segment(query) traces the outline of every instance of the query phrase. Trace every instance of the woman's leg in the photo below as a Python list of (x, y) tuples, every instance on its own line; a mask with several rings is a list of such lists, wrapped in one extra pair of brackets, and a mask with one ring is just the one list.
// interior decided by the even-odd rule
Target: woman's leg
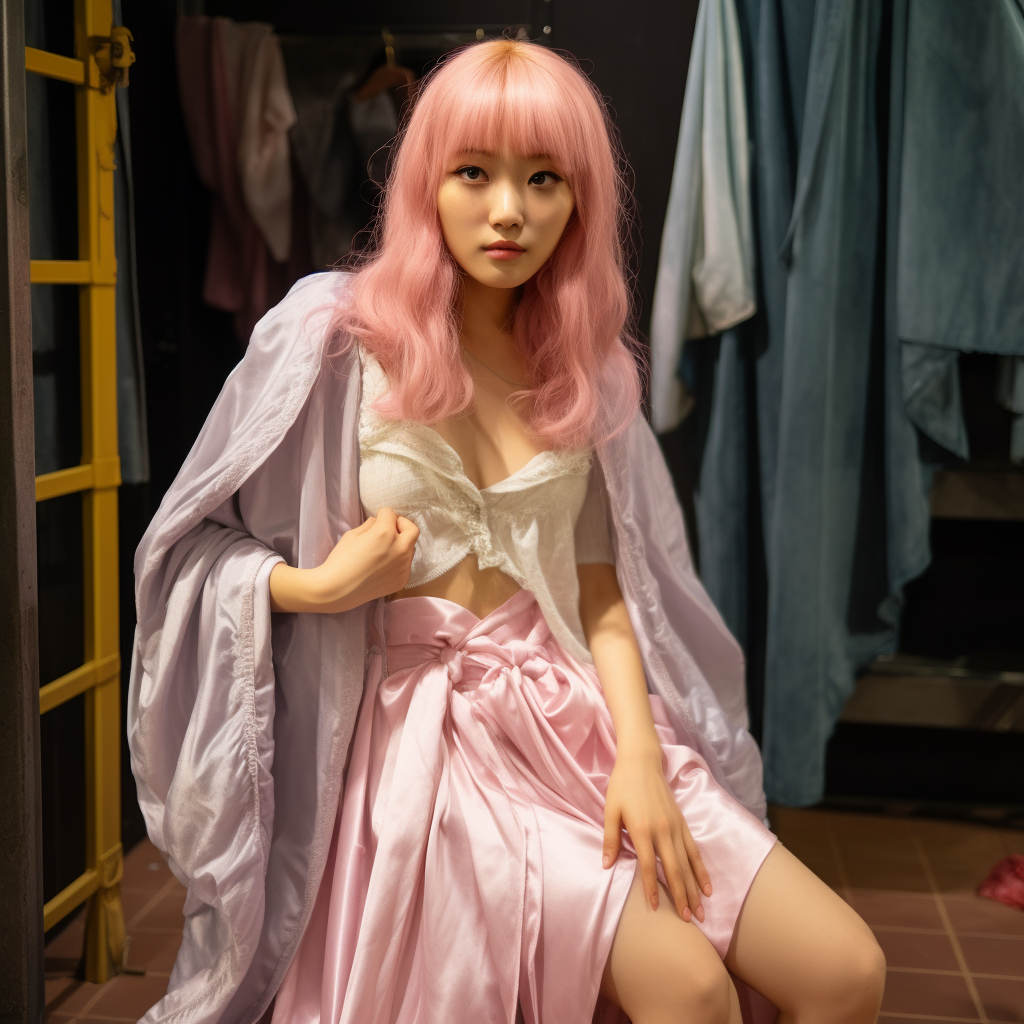
[(773, 1002), (781, 1010), (779, 1024), (875, 1024), (881, 1001), (885, 977), (885, 959), (871, 931), (853, 909), (780, 844), (776, 845), (763, 863), (747, 896), (725, 961), (731, 971)]
[(637, 871), (625, 904), (602, 980), (601, 993), (624, 1011), (634, 1024), (742, 1024), (736, 991), (718, 953), (696, 926), (679, 918), (668, 892), (661, 886), (658, 910), (651, 910)]

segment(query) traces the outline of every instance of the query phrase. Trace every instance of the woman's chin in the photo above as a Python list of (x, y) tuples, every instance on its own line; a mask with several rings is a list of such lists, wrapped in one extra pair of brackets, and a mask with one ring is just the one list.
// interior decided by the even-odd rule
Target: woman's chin
[(480, 284), (488, 287), (504, 289), (518, 288), (531, 278), (538, 268), (519, 266), (505, 265), (495, 262), (490, 265), (480, 266), (473, 265), (469, 268), (464, 268), (471, 277)]

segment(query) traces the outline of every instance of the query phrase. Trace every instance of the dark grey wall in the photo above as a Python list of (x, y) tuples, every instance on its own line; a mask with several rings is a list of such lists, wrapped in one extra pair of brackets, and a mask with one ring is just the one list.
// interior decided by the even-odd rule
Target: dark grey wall
[[(646, 332), (663, 220), (667, 202), (697, 4), (697, 0), (634, 0), (628, 4), (601, 0), (435, 0), (427, 7), (417, 0), (374, 0), (333, 4), (311, 0), (206, 0), (205, 12), (245, 20), (267, 20), (280, 31), (292, 33), (367, 30), (387, 24), (393, 31), (426, 25), (472, 30), (474, 26), (497, 27), (528, 22), (535, 37), (547, 38), (555, 48), (567, 50), (577, 58), (610, 102), (635, 181), (634, 192), (640, 218), (633, 242), (639, 251), (637, 266), (640, 328)], [(545, 37), (540, 28), (549, 23), (553, 31)]]
[(629, 4), (580, 0), (551, 0), (555, 6), (554, 45), (567, 50), (578, 59), (611, 104), (626, 156), (632, 169), (639, 221), (634, 242), (638, 246), (637, 277), (641, 331), (647, 331), (663, 223), (670, 185), (697, 4), (697, 0), (667, 3), (662, 0), (634, 0)]

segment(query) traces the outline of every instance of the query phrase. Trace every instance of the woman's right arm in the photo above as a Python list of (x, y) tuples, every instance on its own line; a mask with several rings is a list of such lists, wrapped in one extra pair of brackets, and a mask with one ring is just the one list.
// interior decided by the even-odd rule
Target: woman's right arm
[(419, 530), (413, 522), (388, 508), (381, 508), (377, 514), (343, 535), (322, 565), (309, 569), (300, 569), (279, 562), (269, 575), (271, 610), (275, 612), (341, 612), (402, 589), (408, 581)]

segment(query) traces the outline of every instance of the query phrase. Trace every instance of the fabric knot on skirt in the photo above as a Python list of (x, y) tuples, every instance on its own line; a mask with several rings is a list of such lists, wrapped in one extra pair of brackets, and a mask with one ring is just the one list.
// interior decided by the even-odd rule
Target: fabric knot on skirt
[(439, 653), (439, 659), (441, 663), (447, 667), (448, 675), (453, 685), (458, 685), (462, 679), (462, 667), (464, 652), (456, 648), (450, 647), (443, 647)]

